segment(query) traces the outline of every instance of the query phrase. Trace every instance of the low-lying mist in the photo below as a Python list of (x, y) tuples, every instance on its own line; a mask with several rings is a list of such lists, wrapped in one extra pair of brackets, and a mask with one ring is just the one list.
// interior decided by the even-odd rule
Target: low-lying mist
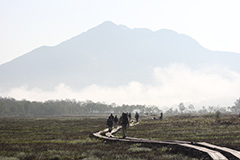
[(196, 109), (205, 106), (219, 106), (223, 107), (232, 106), (235, 100), (240, 97), (239, 90), (240, 92), (240, 73), (228, 69), (223, 67), (212, 66), (194, 70), (183, 64), (172, 64), (163, 68), (155, 67), (151, 73), (155, 81), (151, 84), (144, 84), (134, 80), (124, 85), (114, 87), (104, 86), (93, 84), (79, 90), (74, 89), (63, 83), (57, 85), (53, 91), (46, 91), (39, 88), (30, 88), (26, 85), (16, 88), (11, 89), (9, 92), (2, 92), (1, 95), (7, 97), (12, 97), (19, 100), (24, 99), (35, 101), (44, 101), (52, 99), (75, 99), (81, 101), (90, 100), (100, 102), (122, 104), (133, 104), (156, 105), (163, 109), (166, 108), (176, 106), (181, 102), (194, 105)]

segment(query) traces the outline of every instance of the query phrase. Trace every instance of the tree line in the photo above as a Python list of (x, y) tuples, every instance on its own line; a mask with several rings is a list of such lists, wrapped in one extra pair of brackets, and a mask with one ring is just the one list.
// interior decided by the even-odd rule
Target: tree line
[[(24, 100), (16, 100), (13, 98), (6, 98), (0, 97), (0, 116), (54, 116), (75, 115), (98, 114), (110, 114), (108, 113), (120, 114), (123, 112), (132, 112), (130, 113), (139, 112), (140, 114), (153, 115), (159, 115), (163, 112), (157, 106), (135, 105), (128, 105), (124, 104), (120, 106), (113, 103), (111, 104), (107, 104), (98, 102), (88, 101), (79, 101), (67, 99), (65, 100), (51, 100), (43, 102), (32, 101)], [(171, 108), (164, 112), (165, 115), (175, 115), (188, 114), (195, 115), (210, 114), (218, 112), (225, 114), (240, 114), (240, 98), (235, 101), (234, 105), (230, 107), (208, 106), (209, 107), (202, 106), (202, 108), (198, 110), (191, 104), (189, 106), (185, 106), (184, 103), (180, 103), (175, 109)]]
[(184, 105), (184, 103), (178, 103), (180, 104), (176, 107), (178, 108), (171, 108), (166, 111), (165, 114), (170, 115), (178, 115), (185, 114), (198, 115), (202, 115), (211, 114), (219, 112), (225, 114), (238, 114), (240, 117), (240, 98), (235, 101), (233, 106), (224, 107), (216, 106), (207, 106), (209, 107), (204, 106), (203, 105), (201, 109), (196, 110), (194, 106), (191, 104), (187, 106)]
[(140, 113), (152, 113), (157, 114), (161, 112), (161, 111), (158, 107), (154, 106), (138, 105), (126, 105), (124, 104), (120, 106), (118, 106), (114, 103), (109, 105), (104, 103), (89, 101), (83, 101), (85, 102), (66, 99), (67, 100), (51, 100), (43, 102), (32, 101), (24, 100), (16, 100), (13, 98), (6, 98), (0, 97), (0, 116), (51, 116), (74, 115), (97, 114), (105, 114), (109, 113), (120, 114), (123, 112), (136, 112), (136, 111)]

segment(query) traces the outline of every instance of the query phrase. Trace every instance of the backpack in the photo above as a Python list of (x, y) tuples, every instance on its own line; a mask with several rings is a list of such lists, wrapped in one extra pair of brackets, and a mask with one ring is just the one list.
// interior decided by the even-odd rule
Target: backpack
[(114, 122), (117, 123), (118, 122), (118, 118), (116, 117), (114, 117)]
[(113, 122), (111, 118), (110, 117), (107, 121), (107, 124), (110, 128), (113, 124)]

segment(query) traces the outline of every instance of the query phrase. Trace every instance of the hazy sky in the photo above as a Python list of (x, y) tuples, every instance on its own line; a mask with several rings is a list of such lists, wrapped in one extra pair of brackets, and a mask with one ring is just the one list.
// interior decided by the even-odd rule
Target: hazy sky
[(132, 28), (148, 28), (153, 30), (166, 29), (171, 29), (179, 33), (183, 33), (192, 37), (205, 47), (212, 50), (229, 51), (240, 53), (240, 23), (239, 19), (240, 11), (240, 1), (238, 0), (165, 0), (76, 0), (0, 0), (0, 64), (7, 62), (34, 49), (43, 45), (54, 46), (61, 42), (88, 30), (105, 21), (111, 21), (117, 24), (122, 24)]

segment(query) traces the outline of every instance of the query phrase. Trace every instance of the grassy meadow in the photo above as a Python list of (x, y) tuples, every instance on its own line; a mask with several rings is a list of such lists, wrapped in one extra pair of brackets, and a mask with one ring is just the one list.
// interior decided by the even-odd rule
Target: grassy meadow
[(198, 116), (196, 117), (184, 116), (168, 117), (161, 121), (159, 120), (152, 120), (148, 119), (144, 120), (141, 124), (133, 128), (128, 132), (128, 136), (136, 136), (137, 132), (137, 137), (146, 138), (154, 140), (178, 140), (198, 142), (206, 142), (211, 143), (216, 145), (228, 147), (240, 151), (240, 117), (236, 116), (222, 116), (217, 120), (215, 115), (210, 115), (208, 116)]
[[(89, 138), (89, 134), (106, 128), (106, 124), (107, 116), (105, 117), (53, 117), (31, 118), (20, 118), (16, 117), (8, 118), (0, 118), (0, 159), (11, 160), (16, 160), (49, 159), (53, 160), (64, 159), (86, 159), (84, 160), (111, 159), (133, 160), (142, 159), (157, 159), (168, 160), (179, 159), (183, 160), (198, 159), (192, 157), (171, 151), (171, 148), (156, 146), (149, 146), (141, 144), (135, 144), (108, 142), (99, 139)], [(168, 117), (161, 120), (152, 120), (151, 117), (145, 117), (140, 119), (140, 124), (134, 127), (128, 128), (127, 136), (146, 138), (156, 140), (175, 140), (198, 141), (203, 141), (240, 150), (240, 118), (232, 116), (221, 116), (217, 122), (214, 116), (196, 117)], [(121, 136), (121, 132), (117, 132), (117, 136)]]

